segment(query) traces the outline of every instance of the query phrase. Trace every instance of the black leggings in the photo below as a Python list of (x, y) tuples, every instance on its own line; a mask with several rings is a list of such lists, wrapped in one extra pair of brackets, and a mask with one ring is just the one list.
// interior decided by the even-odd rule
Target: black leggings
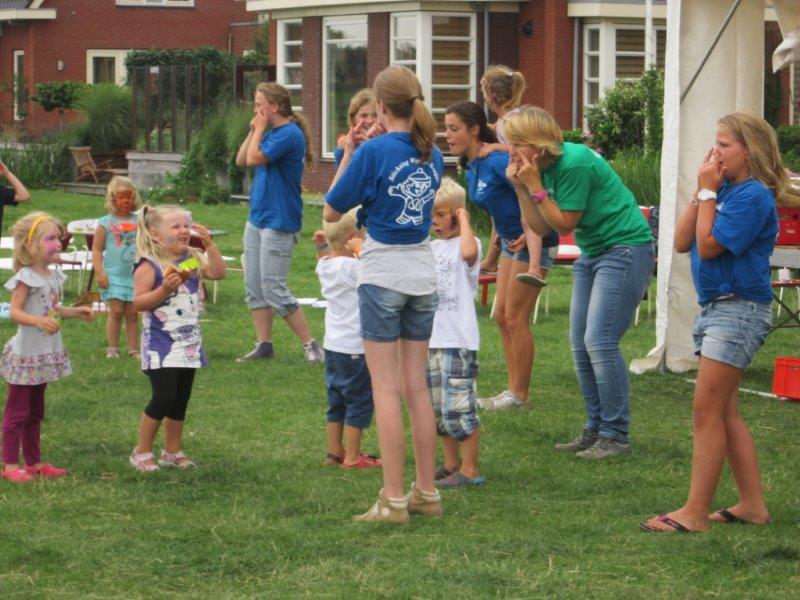
[(196, 369), (192, 368), (162, 368), (145, 371), (150, 379), (152, 390), (152, 398), (144, 411), (147, 416), (159, 421), (166, 417), (172, 420), (179, 421), (184, 421), (187, 406), (190, 398)]

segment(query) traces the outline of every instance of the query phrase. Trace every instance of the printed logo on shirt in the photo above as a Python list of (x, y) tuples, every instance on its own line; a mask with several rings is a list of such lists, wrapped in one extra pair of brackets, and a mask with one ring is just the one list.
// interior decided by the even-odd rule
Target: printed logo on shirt
[[(387, 194), (402, 198), (404, 202), (404, 206), (400, 215), (396, 218), (396, 222), (402, 225), (410, 222), (417, 226), (423, 223), (423, 207), (433, 200), (435, 194), (431, 177), (420, 167), (397, 185), (389, 186)], [(407, 166), (411, 161), (405, 161), (393, 169), (390, 181), (399, 174), (403, 166)]]
[(446, 312), (459, 312), (460, 300), (458, 295), (454, 288), (457, 266), (456, 262), (449, 257), (441, 256), (436, 256), (437, 268), (437, 286), (438, 302), (437, 311)]
[(482, 197), (486, 188), (488, 184), (484, 181), (483, 180), (479, 180), (476, 187), (476, 194), (480, 197)]

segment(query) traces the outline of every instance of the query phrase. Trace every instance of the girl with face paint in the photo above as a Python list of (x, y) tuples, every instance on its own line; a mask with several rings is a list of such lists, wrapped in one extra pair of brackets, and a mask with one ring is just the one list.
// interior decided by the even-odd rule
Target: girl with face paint
[(140, 199), (138, 191), (132, 181), (128, 178), (116, 176), (108, 183), (105, 206), (110, 213), (98, 220), (92, 247), (92, 259), (102, 299), (108, 307), (108, 315), (106, 331), (107, 339), (106, 358), (111, 359), (119, 358), (119, 338), (122, 321), (124, 317), (128, 352), (129, 356), (139, 360), (140, 356), (137, 347), (137, 313), (133, 306), (133, 267), (136, 248), (136, 233), (137, 215), (135, 211), (140, 207)]
[[(71, 364), (61, 342), (60, 319), (77, 318), (92, 321), (92, 310), (88, 307), (63, 307), (60, 300), (65, 277), (61, 271), (50, 271), (49, 265), (58, 261), (64, 229), (56, 219), (44, 212), (34, 212), (25, 216), (13, 226), (14, 242), (13, 276), (5, 285), (12, 293), (10, 316), (19, 326), (17, 333), (6, 345), (0, 357), (0, 374), (8, 381), (8, 396), (3, 416), (2, 445), (3, 478), (13, 483), (29, 482), (38, 476), (50, 478), (65, 476), (68, 470), (41, 462), (40, 443), (40, 424), (44, 417), (44, 393), (48, 382), (55, 381), (71, 373)], [(20, 447), (24, 458), (24, 467), (19, 464)]]

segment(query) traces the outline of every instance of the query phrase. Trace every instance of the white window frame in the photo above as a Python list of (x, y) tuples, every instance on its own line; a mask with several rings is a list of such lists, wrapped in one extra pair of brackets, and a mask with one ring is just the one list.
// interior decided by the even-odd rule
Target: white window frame
[[(405, 12), (390, 13), (390, 64), (409, 64), (415, 61), (415, 71), (420, 82), (426, 102), (433, 115), (444, 114), (445, 108), (432, 108), (433, 89), (469, 89), (468, 100), (476, 101), (477, 93), (477, 22), (475, 13), (457, 12), (429, 11)], [(458, 17), (470, 19), (470, 57), (468, 61), (455, 61), (433, 60), (432, 53), (432, 47), (434, 39), (432, 22), (434, 17)], [(394, 42), (398, 39), (407, 39), (396, 37), (394, 18), (400, 16), (410, 16), (415, 15), (417, 19), (417, 48), (416, 61), (396, 60)], [(470, 81), (466, 84), (432, 84), (432, 73), (434, 64), (470, 65)], [(465, 37), (436, 36), (435, 40), (467, 41)], [(448, 156), (445, 160), (449, 163), (454, 162), (457, 158)], [(444, 138), (444, 132), (436, 131), (437, 138)]]
[[(13, 57), (13, 117), (15, 121), (21, 121), (22, 119), (20, 115), (20, 106), (18, 102), (18, 90), (17, 90), (19, 71), (19, 57), (22, 57), (24, 62), (25, 50), (13, 50)], [(23, 76), (24, 78), (24, 71)]]
[[(298, 46), (302, 47), (302, 40), (286, 40), (286, 29), (287, 25), (302, 24), (302, 19), (285, 19), (277, 21), (277, 57), (276, 80), (288, 90), (292, 91), (297, 90), (302, 91), (302, 84), (287, 84), (285, 81), (285, 69), (288, 67), (298, 67), (302, 69), (303, 62), (286, 62), (286, 46)], [(298, 112), (302, 112), (302, 106), (296, 106), (292, 106), (293, 111)]]
[(130, 6), (156, 8), (195, 8), (195, 0), (116, 0), (116, 6), (126, 7)]
[[(365, 24), (368, 28), (368, 16), (364, 14), (330, 17), (323, 18), (322, 27), (322, 61), (321, 65), (322, 75), (322, 92), (321, 96), (322, 106), (322, 158), (334, 159), (333, 148), (328, 149), (326, 146), (328, 137), (328, 65), (327, 61), (328, 57), (328, 41), (327, 36), (328, 26), (332, 24)], [(367, 32), (367, 37), (341, 40), (348, 43), (363, 42), (366, 48), (368, 44), (368, 29)], [(331, 40), (332, 43), (337, 40)], [(369, 85), (368, 81), (365, 85)]]
[[(584, 52), (583, 73), (584, 77), (583, 94), (583, 101), (584, 109), (593, 106), (590, 102), (590, 85), (594, 83), (598, 84), (598, 99), (602, 96), (603, 87), (601, 81), (602, 70), (603, 62), (601, 50), (602, 46), (601, 39), (601, 27), (597, 24), (584, 26), (583, 48)], [(589, 64), (592, 57), (598, 57), (598, 72), (596, 77), (589, 77)], [(598, 31), (598, 48), (595, 50), (589, 50), (589, 40), (592, 32)]]
[(127, 74), (125, 68), (125, 60), (130, 50), (126, 49), (88, 49), (86, 52), (86, 82), (90, 84), (94, 84), (94, 58), (115, 58), (115, 81), (116, 85), (123, 86), (126, 82)]

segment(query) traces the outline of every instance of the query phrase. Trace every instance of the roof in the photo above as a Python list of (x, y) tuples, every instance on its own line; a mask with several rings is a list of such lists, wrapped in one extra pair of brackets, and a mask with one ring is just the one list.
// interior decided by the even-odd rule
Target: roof
[(28, 8), (31, 3), (31, 0), (0, 0), (0, 10), (5, 9), (24, 9)]

